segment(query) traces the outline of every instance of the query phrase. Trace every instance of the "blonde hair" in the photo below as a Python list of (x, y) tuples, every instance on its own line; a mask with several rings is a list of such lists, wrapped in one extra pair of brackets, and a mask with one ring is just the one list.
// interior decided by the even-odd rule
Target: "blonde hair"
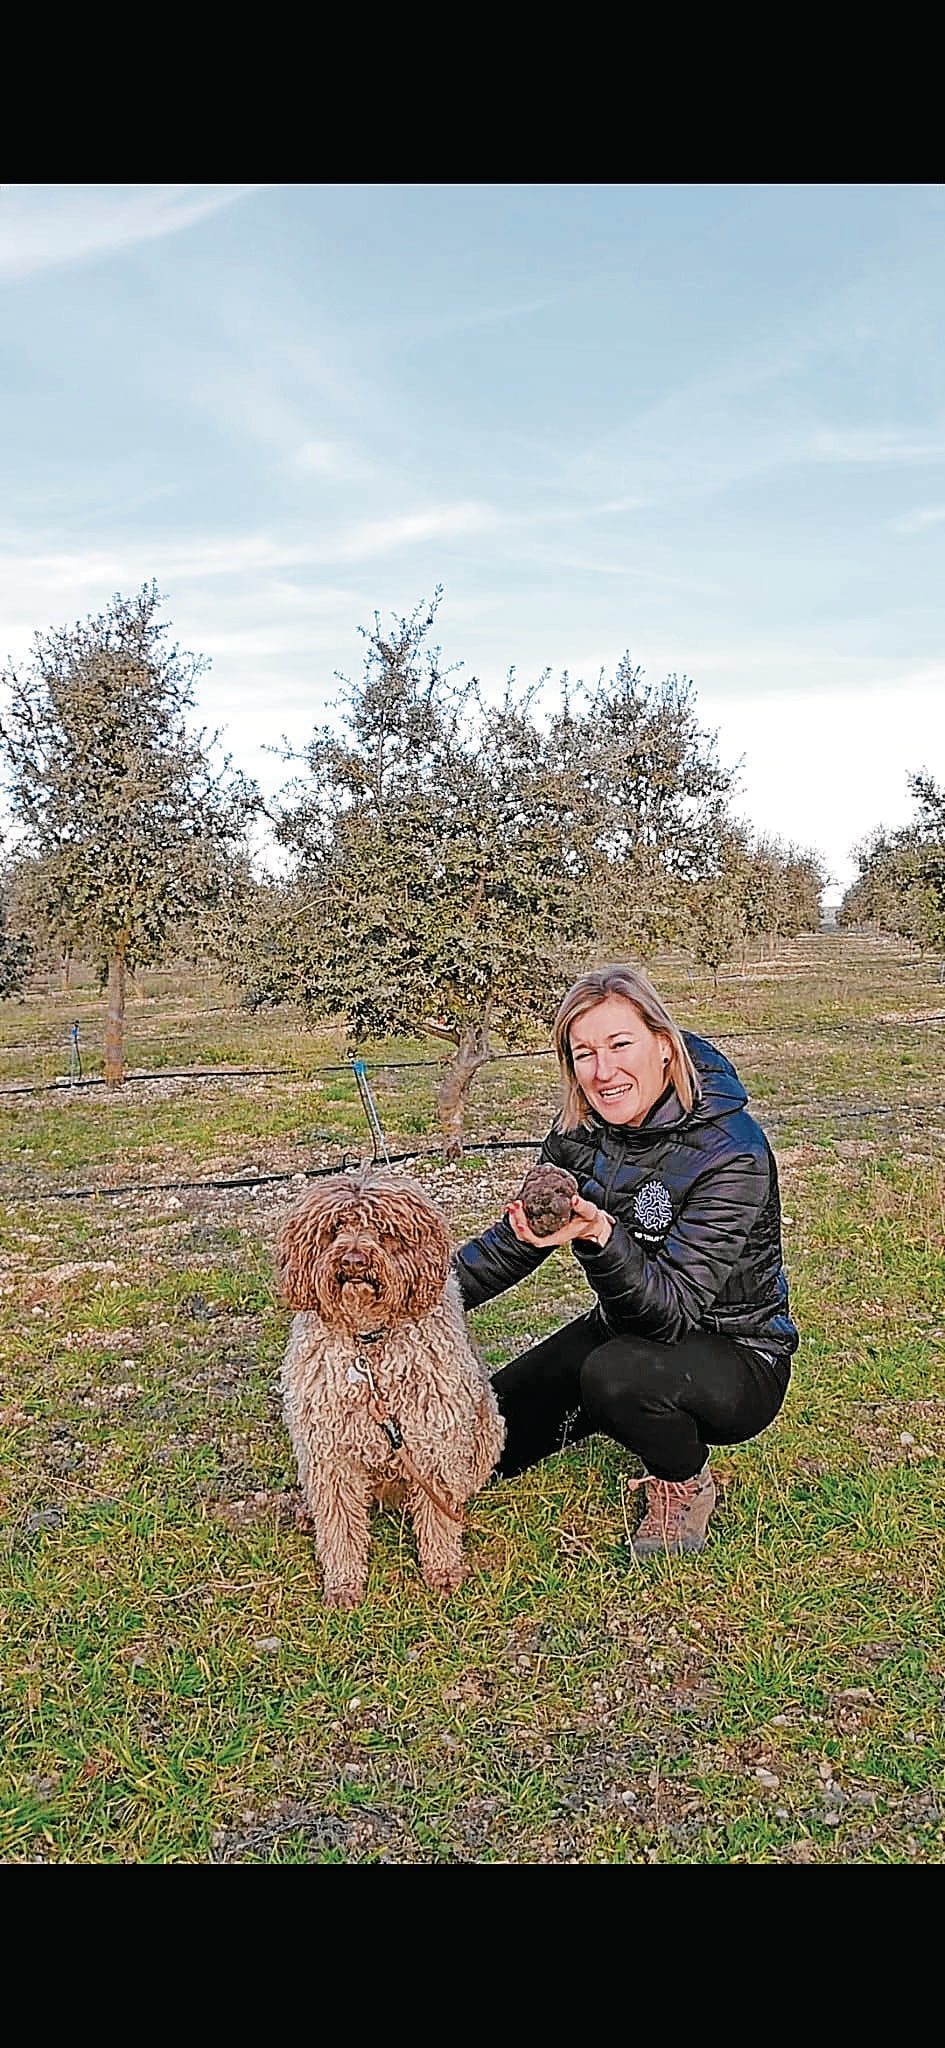
[(572, 1131), (587, 1119), (591, 1108), (576, 1075), (570, 1041), (570, 1028), (577, 1019), (612, 996), (621, 996), (631, 1003), (649, 1029), (666, 1037), (672, 1047), (665, 1075), (686, 1112), (691, 1109), (700, 1089), (696, 1071), (681, 1033), (647, 977), (640, 970), (622, 963), (588, 971), (573, 984), (562, 1000), (553, 1025), (553, 1038), (564, 1088), (564, 1100), (556, 1122), (561, 1131)]

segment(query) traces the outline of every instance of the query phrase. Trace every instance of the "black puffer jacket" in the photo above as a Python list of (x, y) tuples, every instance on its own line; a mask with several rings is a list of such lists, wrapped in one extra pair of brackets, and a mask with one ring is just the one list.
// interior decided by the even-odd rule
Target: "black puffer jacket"
[[(554, 1127), (542, 1145), (541, 1158), (568, 1167), (578, 1179), (580, 1193), (614, 1217), (614, 1229), (604, 1248), (577, 1240), (571, 1247), (597, 1297), (605, 1323), (613, 1333), (634, 1332), (671, 1345), (696, 1329), (721, 1334), (786, 1361), (798, 1346), (798, 1333), (791, 1318), (781, 1244), (781, 1218), (776, 1162), (763, 1132), (746, 1111), (747, 1094), (729, 1061), (711, 1043), (687, 1033), (684, 1037), (699, 1078), (700, 1092), (690, 1112), (684, 1111), (673, 1089), (667, 1090), (640, 1127), (610, 1125), (594, 1111), (578, 1129), (564, 1134)], [(465, 1307), (476, 1307), (532, 1273), (550, 1253), (519, 1242), (506, 1217), (456, 1252), (454, 1262)]]

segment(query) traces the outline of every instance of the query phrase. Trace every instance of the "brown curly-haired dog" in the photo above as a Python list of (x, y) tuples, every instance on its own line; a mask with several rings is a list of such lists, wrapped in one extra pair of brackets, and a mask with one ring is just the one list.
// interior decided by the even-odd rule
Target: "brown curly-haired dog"
[(370, 1506), (375, 1499), (405, 1498), (412, 1518), (423, 1578), (436, 1591), (453, 1591), (465, 1575), (462, 1552), (463, 1504), (485, 1482), (498, 1458), (506, 1434), (487, 1372), (470, 1342), (456, 1280), (450, 1271), (450, 1241), (445, 1219), (419, 1186), (390, 1170), (373, 1168), (327, 1178), (306, 1191), (284, 1222), (275, 1250), (284, 1299), (295, 1313), (281, 1373), (285, 1420), (294, 1450), (304, 1507), (313, 1524), (327, 1603), (351, 1608), (361, 1601), (366, 1587)]

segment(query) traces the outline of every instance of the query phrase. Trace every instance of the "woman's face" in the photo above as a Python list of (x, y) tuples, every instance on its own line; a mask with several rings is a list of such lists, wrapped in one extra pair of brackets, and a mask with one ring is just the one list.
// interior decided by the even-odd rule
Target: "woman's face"
[(639, 1125), (666, 1088), (667, 1068), (672, 1049), (668, 1036), (650, 1030), (634, 1004), (622, 995), (612, 995), (582, 1014), (570, 1027), (569, 1040), (576, 1077), (589, 1104), (611, 1125)]

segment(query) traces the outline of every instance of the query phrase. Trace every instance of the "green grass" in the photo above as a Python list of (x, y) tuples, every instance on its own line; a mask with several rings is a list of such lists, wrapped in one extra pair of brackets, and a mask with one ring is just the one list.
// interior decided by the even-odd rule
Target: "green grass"
[[(806, 940), (713, 985), (670, 958), (653, 971), (683, 1023), (722, 1038), (780, 1155), (787, 1259), (803, 1341), (785, 1410), (763, 1438), (715, 1458), (723, 1486), (704, 1555), (636, 1565), (627, 1547), (633, 1463), (601, 1439), (477, 1497), (469, 1513), (469, 1579), (446, 1604), (425, 1589), (403, 1519), (376, 1517), (368, 1598), (357, 1614), (325, 1610), (312, 1546), (293, 1521), (291, 1460), (275, 1386), (288, 1320), (273, 1290), (272, 1247), (291, 1184), (149, 1192), (149, 1183), (284, 1173), (371, 1149), (353, 1078), (317, 1071), (342, 1059), (342, 1037), (278, 1013), (243, 1017), (210, 982), (148, 976), (129, 1010), (128, 1068), (280, 1064), (283, 1074), (6, 1097), (0, 1147), (0, 1578), (2, 1582), (0, 1859), (10, 1862), (940, 1863), (945, 1855), (945, 1207), (941, 989), (934, 965), (860, 938)], [(97, 992), (82, 987), (3, 1007), (0, 1086), (57, 1071), (73, 1014), (89, 1046), (101, 1020)], [(363, 1050), (391, 1150), (434, 1148), (437, 1049), (405, 1040)], [(495, 1367), (587, 1303), (579, 1274), (558, 1260), (472, 1318), (484, 1354)], [(473, 1089), (469, 1129), (480, 1141), (540, 1136), (555, 1105), (552, 1062), (538, 1057), (485, 1068)], [(519, 1181), (528, 1153), (471, 1148), (459, 1169), (422, 1158), (417, 1169), (461, 1236), (490, 1222)]]

